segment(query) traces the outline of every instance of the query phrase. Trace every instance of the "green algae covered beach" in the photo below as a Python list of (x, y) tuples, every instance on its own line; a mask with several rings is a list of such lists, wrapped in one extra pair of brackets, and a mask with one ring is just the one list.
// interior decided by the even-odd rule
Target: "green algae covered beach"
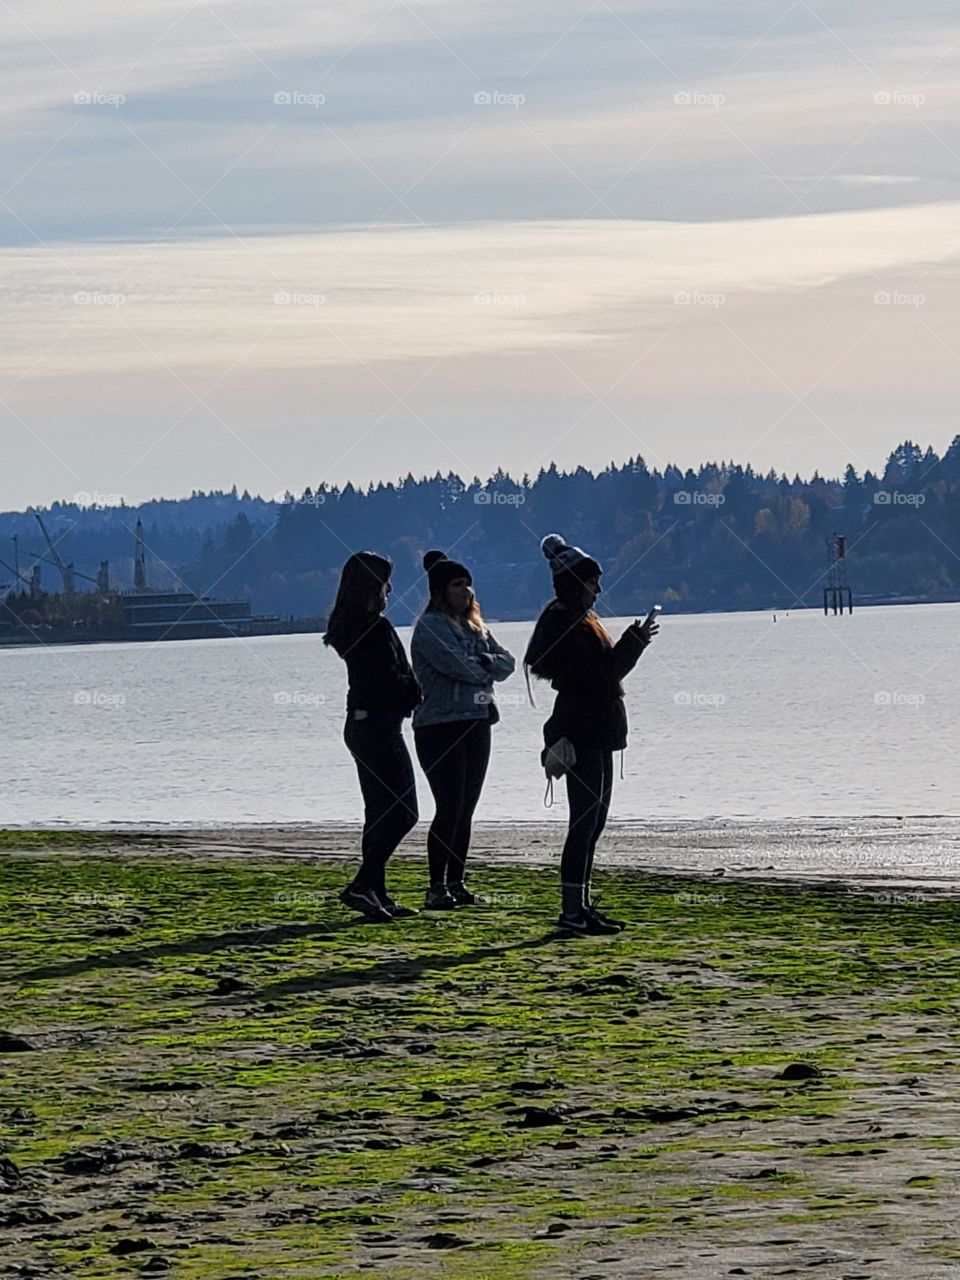
[[(398, 1280), (815, 1275), (823, 1280), (960, 1275), (957, 1037), (960, 903), (950, 893), (609, 870), (600, 875), (604, 907), (632, 922), (618, 938), (556, 939), (556, 868), (478, 861), (472, 878), (482, 906), (376, 926), (358, 924), (335, 900), (346, 870), (335, 848), (254, 836), (227, 857), (215, 838), (4, 833), (0, 840), (0, 1276), (171, 1276), (181, 1280), (376, 1275)], [(392, 887), (412, 905), (423, 893), (420, 858), (398, 859)], [(497, 850), (505, 856), (523, 837), (504, 829)]]

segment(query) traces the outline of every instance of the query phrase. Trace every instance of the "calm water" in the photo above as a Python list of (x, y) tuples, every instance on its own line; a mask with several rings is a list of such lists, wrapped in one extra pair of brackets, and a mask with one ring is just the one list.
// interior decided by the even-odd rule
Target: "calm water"
[[(806, 610), (774, 619), (770, 613), (664, 617), (660, 635), (627, 682), (632, 739), (615, 792), (613, 817), (630, 819), (803, 818), (819, 815), (957, 815), (960, 604), (865, 609), (842, 620)], [(4, 733), (4, 766), (0, 788), (0, 824), (229, 824), (345, 821), (359, 816), (359, 789), (341, 738), (345, 669), (316, 635), (291, 637), (0, 651), (0, 712)], [(502, 722), (496, 730), (491, 772), (478, 816), (490, 821), (565, 818), (565, 805), (544, 812), (539, 728), (551, 704), (551, 690), (535, 682), (536, 711), (527, 703), (522, 672), (500, 687)], [(532, 623), (508, 623), (493, 628), (501, 643), (522, 656)], [(431, 812), (428, 788), (420, 778), (421, 810)], [(613, 620), (611, 630), (618, 636), (626, 620)]]

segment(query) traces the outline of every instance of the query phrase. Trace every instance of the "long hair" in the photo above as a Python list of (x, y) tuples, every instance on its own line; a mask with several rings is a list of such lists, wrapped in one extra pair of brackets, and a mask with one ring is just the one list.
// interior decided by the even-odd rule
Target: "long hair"
[(375, 616), (379, 616), (379, 594), (383, 584), (389, 580), (392, 570), (392, 561), (373, 552), (364, 551), (352, 554), (344, 564), (334, 604), (328, 619), (324, 643), (330, 646), (342, 657), (369, 628)]
[(554, 587), (557, 601), (564, 607), (580, 615), (582, 619), (600, 639), (608, 645), (612, 645), (612, 639), (593, 608), (587, 609), (583, 606), (582, 598), (584, 587), (583, 581), (574, 570), (566, 570), (554, 577)]
[(440, 613), (459, 622), (479, 634), (484, 634), (486, 630), (486, 625), (483, 620), (479, 603), (475, 594), (471, 603), (465, 614), (454, 614), (447, 605), (445, 599), (446, 587), (440, 592), (431, 594), (424, 611)]

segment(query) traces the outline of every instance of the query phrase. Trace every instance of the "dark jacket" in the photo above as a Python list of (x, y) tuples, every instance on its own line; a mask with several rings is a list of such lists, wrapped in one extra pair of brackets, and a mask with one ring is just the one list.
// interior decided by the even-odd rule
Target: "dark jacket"
[(633, 668), (647, 644), (636, 625), (629, 626), (616, 644), (596, 631), (589, 620), (592, 615), (576, 611), (555, 600), (540, 615), (524, 659), (534, 675), (549, 681), (557, 693), (552, 714), (544, 726), (544, 741), (547, 748), (564, 736), (581, 749), (623, 750), (627, 741), (627, 719), (621, 680)]
[(381, 614), (343, 654), (348, 674), (347, 712), (361, 710), (409, 715), (421, 700), (421, 692), (401, 642), (391, 622)]

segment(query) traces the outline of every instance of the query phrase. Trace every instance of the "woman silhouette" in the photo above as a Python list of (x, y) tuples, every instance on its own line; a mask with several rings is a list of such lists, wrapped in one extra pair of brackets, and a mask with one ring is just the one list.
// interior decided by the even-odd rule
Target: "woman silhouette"
[(559, 534), (549, 534), (540, 544), (552, 570), (555, 597), (540, 614), (524, 660), (535, 676), (550, 681), (557, 694), (552, 714), (544, 725), (544, 763), (552, 752), (566, 778), (569, 807), (569, 824), (561, 861), (562, 910), (558, 927), (571, 936), (618, 933), (624, 925), (600, 913), (590, 900), (590, 885), (595, 849), (607, 819), (613, 783), (613, 752), (626, 748), (627, 722), (621, 679), (629, 672), (660, 627), (651, 619), (631, 623), (615, 645), (592, 607), (600, 593), (601, 565), (579, 547), (569, 546)]
[(420, 690), (397, 633), (384, 614), (391, 589), (392, 562), (376, 553), (365, 551), (352, 554), (345, 563), (324, 639), (346, 662), (348, 677), (347, 711), (344, 738), (357, 766), (365, 810), (360, 871), (339, 896), (344, 904), (360, 911), (370, 920), (388, 922), (396, 917), (416, 914), (412, 909), (400, 906), (388, 894), (385, 882), (386, 863), (402, 839), (415, 825), (419, 815), (412, 762), (402, 735), (402, 722), (420, 702)]
[(414, 630), (411, 645), (412, 664), (423, 691), (423, 702), (416, 708), (413, 719), (416, 750), (434, 796), (436, 812), (428, 834), (429, 887), (423, 904), (426, 910), (445, 910), (477, 901), (464, 881), (473, 817), (487, 772), (491, 743), (491, 726), (500, 719), (492, 691), (494, 682), (504, 680), (514, 672), (515, 660), (494, 638), (482, 620), (469, 569), (438, 551), (429, 551), (424, 558), (430, 589), (430, 599)]

